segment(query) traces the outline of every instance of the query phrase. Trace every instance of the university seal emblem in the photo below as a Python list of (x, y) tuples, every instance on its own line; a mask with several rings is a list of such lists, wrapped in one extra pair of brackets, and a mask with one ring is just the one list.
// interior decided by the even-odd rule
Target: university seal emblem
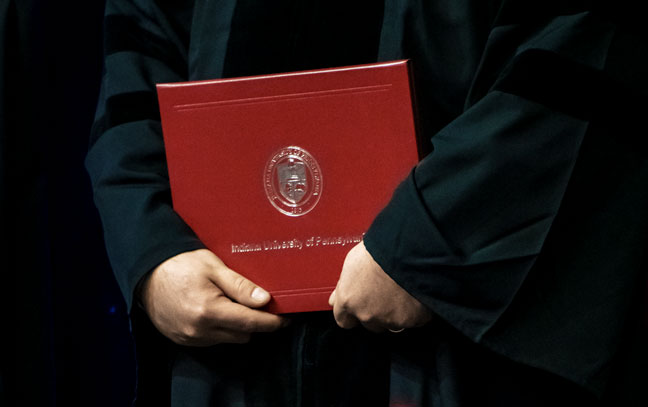
[(272, 205), (280, 212), (288, 216), (302, 216), (309, 212), (317, 205), (322, 193), (322, 175), (319, 165), (312, 155), (302, 148), (294, 146), (289, 146), (281, 149), (274, 154), (265, 166), (263, 179), (266, 195)]

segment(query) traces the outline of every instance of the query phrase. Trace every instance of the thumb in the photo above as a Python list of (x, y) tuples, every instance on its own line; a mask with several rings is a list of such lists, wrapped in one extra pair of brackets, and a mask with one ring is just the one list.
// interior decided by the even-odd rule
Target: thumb
[(271, 297), (269, 293), (246, 278), (234, 271), (226, 267), (222, 267), (214, 274), (214, 282), (224, 293), (227, 297), (243, 305), (253, 308), (264, 306), (269, 302)]
[(330, 306), (334, 306), (335, 302), (336, 290), (333, 290), (333, 291), (330, 295), (328, 302)]

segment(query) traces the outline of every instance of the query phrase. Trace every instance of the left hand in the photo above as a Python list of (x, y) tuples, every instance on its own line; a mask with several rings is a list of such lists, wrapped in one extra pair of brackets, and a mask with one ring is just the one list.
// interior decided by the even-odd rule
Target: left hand
[(418, 327), (427, 323), (432, 317), (432, 312), (392, 280), (374, 260), (366, 249), (363, 242), (361, 242), (350, 250), (346, 257), (340, 277), (336, 287), (329, 299), (329, 303), (332, 307), (337, 324), (343, 328), (349, 329), (361, 324), (366, 328), (374, 332), (381, 332), (389, 329), (394, 331), (406, 328)]

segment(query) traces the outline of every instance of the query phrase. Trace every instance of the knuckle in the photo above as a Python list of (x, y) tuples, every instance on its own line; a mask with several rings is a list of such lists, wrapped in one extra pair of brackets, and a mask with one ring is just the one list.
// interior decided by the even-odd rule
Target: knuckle
[(172, 338), (173, 342), (179, 345), (186, 346), (190, 346), (192, 343), (191, 339), (186, 337), (182, 335), (179, 335)]
[(353, 315), (357, 317), (360, 314), (369, 314), (364, 310), (365, 306), (352, 297), (348, 296), (342, 296), (341, 300), (339, 304), (342, 311), (348, 314)]
[(257, 331), (258, 327), (258, 326), (257, 322), (253, 319), (249, 317), (248, 317), (241, 319), (241, 330), (244, 332), (253, 332)]
[(335, 315), (335, 318), (337, 325), (343, 328), (347, 328), (348, 325), (347, 320), (345, 317), (345, 315)]
[(344, 317), (339, 319), (336, 319), (337, 324), (342, 328), (346, 329), (350, 329), (356, 326), (357, 324), (353, 318), (350, 318), (347, 316)]
[(185, 345), (190, 344), (196, 340), (199, 336), (199, 331), (195, 326), (191, 325), (184, 325), (179, 331), (176, 336), (177, 340), (176, 343)]
[(356, 317), (360, 323), (365, 324), (373, 324), (377, 322), (377, 319), (375, 315), (371, 313), (364, 311), (357, 313)]
[(193, 307), (190, 312), (190, 316), (188, 319), (191, 325), (196, 326), (201, 326), (205, 324), (209, 318), (208, 313), (208, 308), (206, 304), (200, 304)]
[(242, 295), (245, 294), (246, 289), (248, 289), (248, 282), (245, 278), (241, 276), (236, 276), (238, 277), (235, 277), (234, 285), (236, 292), (237, 292)]

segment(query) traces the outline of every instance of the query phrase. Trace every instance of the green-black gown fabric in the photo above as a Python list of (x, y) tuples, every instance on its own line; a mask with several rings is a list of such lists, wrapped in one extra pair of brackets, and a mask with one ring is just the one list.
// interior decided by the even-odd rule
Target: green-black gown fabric
[[(311, 1), (112, 1), (107, 1), (104, 80), (86, 164), (91, 176), (111, 262), (130, 309), (139, 360), (137, 406), (300, 406), (349, 405), (439, 406), (646, 405), (645, 383), (648, 375), (646, 254), (648, 224), (648, 172), (642, 119), (648, 93), (648, 48), (645, 29), (630, 2), (425, 0), (371, 2)], [(436, 315), (427, 327), (398, 334), (374, 335), (360, 328), (348, 331), (336, 328), (330, 312), (299, 315), (285, 331), (255, 336), (249, 345), (220, 345), (205, 349), (177, 347), (157, 333), (132, 297), (138, 282), (159, 263), (176, 254), (204, 246), (172, 209), (154, 83), (219, 78), (398, 59), (412, 59), (420, 134), (429, 141), (431, 153), (403, 181), (364, 237), (369, 252), (390, 276)]]

